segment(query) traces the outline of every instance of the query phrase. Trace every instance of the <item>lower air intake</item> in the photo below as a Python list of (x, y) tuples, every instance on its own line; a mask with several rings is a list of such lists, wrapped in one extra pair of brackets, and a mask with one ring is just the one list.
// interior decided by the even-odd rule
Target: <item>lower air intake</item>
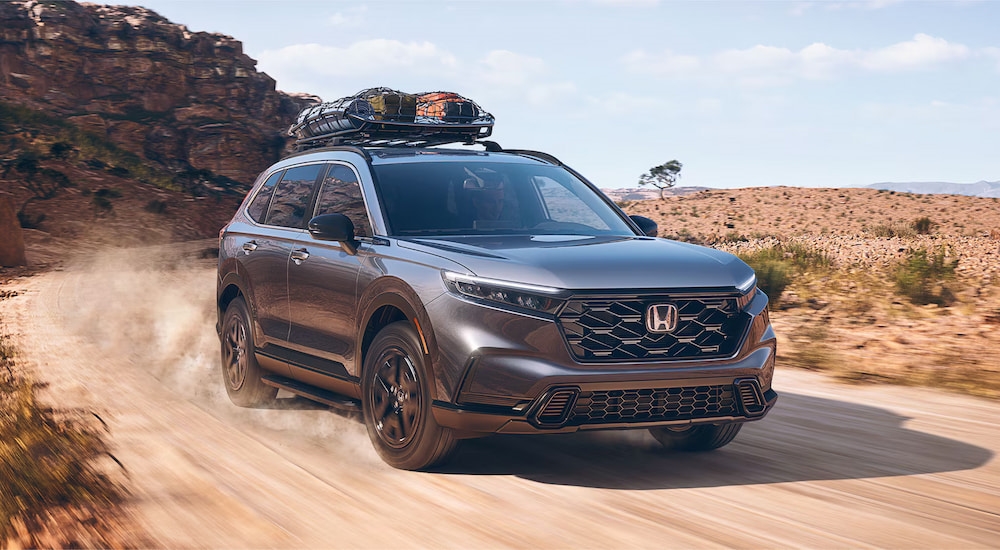
[(735, 382), (735, 384), (743, 412), (748, 416), (757, 416), (763, 413), (766, 407), (766, 403), (760, 386), (756, 379), (743, 379)]
[(560, 426), (564, 423), (576, 401), (578, 390), (574, 388), (554, 389), (543, 400), (541, 405), (533, 417), (536, 424), (546, 427), (556, 427)]

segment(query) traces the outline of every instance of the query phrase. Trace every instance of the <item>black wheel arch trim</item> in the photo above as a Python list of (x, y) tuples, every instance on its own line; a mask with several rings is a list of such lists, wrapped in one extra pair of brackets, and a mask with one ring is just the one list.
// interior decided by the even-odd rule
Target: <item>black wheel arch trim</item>
[(242, 296), (250, 314), (253, 325), (254, 338), (256, 342), (264, 342), (263, 332), (257, 321), (258, 317), (257, 313), (256, 302), (253, 298), (252, 286), (249, 281), (245, 280), (239, 270), (234, 270), (227, 273), (218, 284), (216, 300), (216, 307), (218, 314), (217, 330), (221, 331), (222, 319), (225, 314), (226, 307), (223, 304), (223, 298), (227, 293), (227, 289), (235, 287), (238, 292), (227, 303), (231, 302), (236, 296)]
[(442, 382), (437, 376), (436, 364), (438, 357), (436, 340), (430, 318), (416, 292), (404, 281), (395, 277), (387, 276), (374, 281), (366, 287), (359, 301), (359, 310), (356, 340), (359, 346), (355, 358), (355, 375), (360, 377), (368, 347), (375, 334), (366, 339), (368, 328), (375, 314), (383, 307), (390, 306), (400, 310), (417, 333), (427, 361), (425, 365), (433, 382), (430, 386), (432, 400), (436, 398), (443, 390), (447, 396), (447, 388), (442, 387)]

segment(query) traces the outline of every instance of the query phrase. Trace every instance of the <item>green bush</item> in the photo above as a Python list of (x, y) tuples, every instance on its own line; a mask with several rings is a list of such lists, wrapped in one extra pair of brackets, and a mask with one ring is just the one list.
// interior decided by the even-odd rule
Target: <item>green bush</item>
[(779, 303), (781, 294), (795, 277), (800, 277), (808, 272), (819, 271), (825, 271), (831, 267), (831, 259), (824, 253), (808, 246), (797, 243), (783, 243), (772, 247), (759, 250), (749, 253), (739, 254), (740, 258), (753, 268), (757, 276), (758, 287), (765, 292), (774, 304)]
[(777, 260), (767, 259), (759, 262), (755, 265), (751, 264), (755, 271), (757, 276), (757, 286), (776, 303), (778, 302), (782, 293), (791, 281), (791, 270), (788, 262)]
[(913, 229), (919, 234), (930, 234), (933, 229), (938, 225), (928, 217), (922, 217), (915, 220), (912, 225)]
[(903, 238), (907, 238), (915, 236), (917, 232), (913, 225), (891, 224), (880, 224), (869, 227), (864, 227), (863, 231), (873, 237), (878, 238), (891, 238), (896, 237)]
[(953, 279), (959, 260), (948, 260), (947, 251), (942, 247), (930, 253), (924, 249), (911, 250), (908, 255), (896, 268), (893, 273), (894, 280), (897, 291), (902, 295), (910, 299), (912, 303), (922, 305), (929, 304), (948, 305), (954, 301), (954, 295), (945, 282)]

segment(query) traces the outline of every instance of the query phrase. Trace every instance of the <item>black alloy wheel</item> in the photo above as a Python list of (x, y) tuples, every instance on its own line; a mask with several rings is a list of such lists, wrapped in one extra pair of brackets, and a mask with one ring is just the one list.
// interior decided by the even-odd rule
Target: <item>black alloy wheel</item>
[(411, 441), (416, 430), (418, 417), (422, 409), (421, 394), (415, 367), (410, 359), (403, 350), (393, 347), (385, 350), (375, 365), (374, 384), (370, 396), (371, 406), (375, 428), (382, 442), (395, 449), (402, 449)]
[(263, 371), (258, 364), (254, 355), (255, 350), (250, 315), (243, 298), (236, 298), (229, 305), (225, 313), (221, 337), (222, 374), (227, 392), (231, 401), (237, 405), (247, 407), (259, 406), (272, 402), (277, 393), (277, 389), (263, 383), (262, 379)]
[(402, 321), (387, 326), (378, 333), (366, 355), (362, 383), (363, 415), (372, 443), (385, 462), (397, 468), (413, 470), (426, 468), (443, 461), (453, 452), (457, 442), (452, 431), (436, 424), (431, 409), (432, 400), (426, 358), (422, 351), (418, 335), (408, 322)]
[(742, 427), (742, 423), (730, 423), (717, 425), (711, 424), (688, 426), (682, 428), (666, 427), (650, 428), (649, 432), (665, 448), (670, 450), (692, 452), (710, 451), (726, 445), (734, 439)]

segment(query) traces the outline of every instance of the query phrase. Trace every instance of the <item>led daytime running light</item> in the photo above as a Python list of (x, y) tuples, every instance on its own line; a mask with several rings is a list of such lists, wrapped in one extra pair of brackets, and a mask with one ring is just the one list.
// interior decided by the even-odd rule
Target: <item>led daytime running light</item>
[(560, 290), (546, 287), (537, 287), (529, 285), (501, 285), (489, 280), (458, 275), (453, 273), (445, 272), (444, 277), (449, 286), (458, 293), (473, 298), (540, 312), (553, 313), (561, 305), (561, 301), (554, 297), (543, 294), (556, 294)]

